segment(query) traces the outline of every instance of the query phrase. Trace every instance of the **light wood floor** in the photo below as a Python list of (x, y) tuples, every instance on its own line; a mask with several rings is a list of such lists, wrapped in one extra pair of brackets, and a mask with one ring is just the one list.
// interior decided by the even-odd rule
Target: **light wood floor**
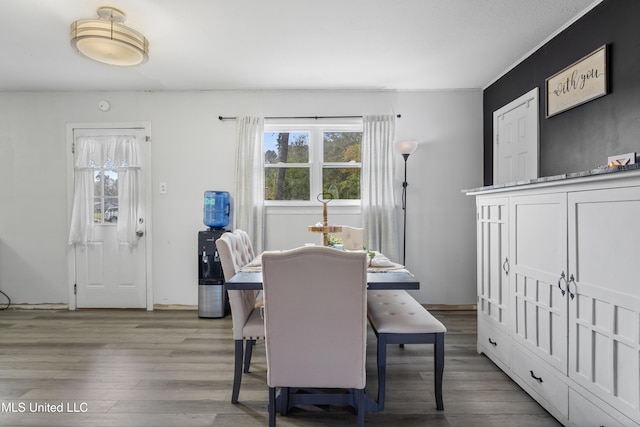
[[(231, 319), (199, 319), (195, 311), (82, 310), (78, 311), (10, 310), (0, 311), (0, 426), (267, 426), (267, 405), (266, 370), (263, 342), (255, 348), (251, 374), (244, 374), (239, 405), (230, 404), (234, 347), (231, 332)], [(447, 326), (444, 383), (444, 411), (436, 411), (433, 397), (432, 350), (431, 345), (407, 345), (404, 349), (388, 346), (387, 398), (384, 412), (367, 414), (365, 423), (370, 426), (559, 426), (554, 419), (484, 356), (476, 353), (476, 330), (475, 311), (432, 311)], [(346, 407), (317, 408), (294, 409), (289, 416), (276, 418), (279, 426), (354, 426), (357, 418)], [(375, 364), (375, 336), (370, 332), (368, 344), (368, 394), (375, 398), (377, 387)]]

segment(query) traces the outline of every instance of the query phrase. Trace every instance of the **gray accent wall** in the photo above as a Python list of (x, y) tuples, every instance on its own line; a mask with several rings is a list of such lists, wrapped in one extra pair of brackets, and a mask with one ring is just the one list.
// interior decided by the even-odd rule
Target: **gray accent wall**
[[(493, 137), (492, 114), (496, 110), (535, 87), (540, 87), (540, 118), (539, 177), (584, 171), (606, 164), (608, 155), (620, 154), (634, 151), (640, 153), (640, 24), (640, 0), (604, 0), (587, 13), (540, 48), (511, 70), (484, 90), (483, 98), (484, 184), (491, 186), (493, 178)], [(551, 117), (545, 118), (546, 93), (544, 80), (605, 44), (608, 49), (608, 74), (609, 94)]]

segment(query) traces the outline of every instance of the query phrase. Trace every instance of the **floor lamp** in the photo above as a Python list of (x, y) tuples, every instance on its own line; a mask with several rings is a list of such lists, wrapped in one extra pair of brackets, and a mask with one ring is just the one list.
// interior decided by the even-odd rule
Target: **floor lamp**
[(403, 265), (406, 265), (406, 229), (407, 231), (406, 222), (407, 216), (406, 209), (407, 185), (408, 187), (407, 178), (407, 162), (408, 158), (417, 148), (417, 141), (396, 141), (394, 144), (394, 148), (404, 157), (404, 180), (402, 184), (403, 189), (402, 192), (403, 225)]

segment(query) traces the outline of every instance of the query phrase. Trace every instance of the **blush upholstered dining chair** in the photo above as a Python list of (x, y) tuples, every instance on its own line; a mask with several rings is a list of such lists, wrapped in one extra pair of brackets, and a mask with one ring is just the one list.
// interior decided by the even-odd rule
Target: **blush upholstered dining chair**
[(359, 250), (363, 249), (364, 243), (364, 229), (355, 227), (347, 226), (343, 225), (340, 233), (340, 237), (344, 246), (344, 249), (349, 250)]
[[(235, 355), (233, 388), (231, 402), (237, 404), (243, 369), (243, 358), (244, 360), (244, 373), (249, 372), (252, 350), (257, 339), (264, 339), (264, 322), (260, 314), (260, 309), (256, 305), (256, 291), (250, 290), (228, 290), (229, 299), (231, 310), (233, 333), (235, 344)], [(219, 254), (225, 280), (230, 280), (247, 261), (245, 256), (246, 251), (241, 238), (236, 234), (227, 231), (216, 240), (216, 246)]]
[[(266, 252), (262, 255), (265, 331), (265, 343), (267, 362), (267, 381), (269, 389), (269, 426), (275, 426), (276, 388), (280, 388), (279, 409), (285, 415), (291, 407), (301, 404), (312, 404), (314, 395), (308, 394), (291, 393), (291, 388), (349, 389), (350, 393), (334, 395), (334, 404), (352, 404), (357, 409), (359, 426), (364, 424), (366, 374), (365, 370), (367, 317), (366, 308), (366, 289), (367, 285), (366, 254), (359, 252), (344, 252), (332, 248), (316, 246), (309, 246), (280, 252)], [(326, 404), (330, 394), (323, 394), (322, 403)]]
[(247, 232), (241, 229), (235, 229), (232, 233), (240, 237), (242, 244), (243, 255), (241, 254), (242, 258), (242, 262), (245, 264), (251, 261), (255, 258), (255, 254), (251, 240)]

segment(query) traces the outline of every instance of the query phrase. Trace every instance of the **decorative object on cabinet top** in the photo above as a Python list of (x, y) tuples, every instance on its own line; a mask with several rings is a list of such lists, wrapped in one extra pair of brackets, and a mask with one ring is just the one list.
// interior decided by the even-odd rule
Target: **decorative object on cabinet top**
[(634, 164), (619, 166), (608, 167), (606, 166), (592, 169), (585, 171), (550, 176), (530, 179), (528, 180), (516, 181), (508, 183), (485, 186), (469, 189), (463, 189), (462, 192), (467, 194), (471, 194), (479, 192), (520, 186), (534, 184), (571, 179), (599, 175), (636, 170), (640, 170), (640, 163), (634, 163)]

